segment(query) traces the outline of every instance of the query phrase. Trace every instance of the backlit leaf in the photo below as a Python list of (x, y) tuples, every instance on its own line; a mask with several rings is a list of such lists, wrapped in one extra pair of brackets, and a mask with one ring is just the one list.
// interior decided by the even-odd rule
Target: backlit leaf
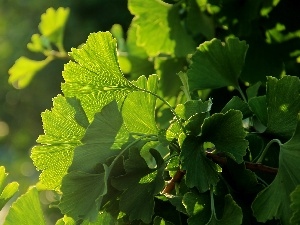
[(10, 76), (9, 79), (9, 83), (13, 84), (18, 88), (25, 88), (30, 82), (34, 76), (38, 72), (42, 69), (53, 60), (52, 59), (51, 57), (49, 57), (44, 60), (38, 61), (29, 59), (29, 58), (24, 57), (20, 57), (15, 63), (8, 71)]
[(48, 8), (46, 12), (41, 16), (41, 21), (39, 25), (39, 29), (42, 35), (46, 37), (53, 43), (60, 47), (62, 46), (63, 38), (64, 26), (65, 28), (66, 22), (69, 14), (69, 10), (70, 9), (61, 7), (56, 10), (53, 8)]
[(8, 175), (9, 174), (5, 173), (5, 167), (1, 166), (0, 167), (0, 192), (1, 190), (0, 199), (0, 210), (4, 207), (7, 202), (13, 197), (18, 190), (19, 185), (17, 182), (13, 182), (9, 183), (6, 185), (5, 184), (6, 179)]
[(38, 170), (42, 170), (42, 174), (40, 176), (40, 181), (44, 184), (47, 189), (58, 189), (60, 185), (62, 177), (66, 174), (67, 170), (71, 163), (73, 158), (74, 149), (81, 144), (81, 138), (84, 136), (85, 128), (88, 124), (88, 122), (80, 103), (75, 99), (65, 98), (59, 95), (58, 97), (54, 98), (52, 111), (46, 110), (42, 115), (44, 131), (45, 135), (40, 135), (37, 141), (40, 145), (36, 145), (32, 150), (31, 157)]
[(31, 225), (31, 224), (46, 225), (45, 219), (43, 214), (41, 205), (39, 199), (38, 190), (34, 187), (32, 187), (24, 194), (15, 201), (12, 205), (5, 220), (3, 225), (14, 225), (18, 224)]
[(179, 15), (179, 10), (180, 8), (175, 5), (168, 4), (162, 1), (158, 0), (138, 1), (140, 0), (129, 0), (128, 8), (135, 17), (133, 20), (133, 24), (137, 27), (137, 44), (145, 49), (149, 56), (156, 56), (162, 53), (172, 55), (185, 57), (189, 53), (193, 53), (195, 45), (191, 37), (187, 33), (181, 23)]
[(90, 121), (93, 119), (95, 113), (100, 111), (102, 107), (115, 99), (118, 101), (128, 94), (128, 93), (136, 88), (124, 77), (119, 67), (116, 48), (116, 41), (109, 32), (99, 32), (90, 34), (86, 43), (79, 49), (72, 48), (70, 55), (76, 62), (72, 61), (65, 65), (63, 76), (65, 81), (62, 85), (63, 94), (68, 97), (75, 97), (79, 99)]

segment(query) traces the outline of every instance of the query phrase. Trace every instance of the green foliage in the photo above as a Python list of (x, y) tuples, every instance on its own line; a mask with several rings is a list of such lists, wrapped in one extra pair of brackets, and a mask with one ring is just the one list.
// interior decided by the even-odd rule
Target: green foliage
[[(258, 224), (262, 222), (289, 224), (298, 223), (300, 171), (298, 166), (300, 159), (300, 94), (300, 77), (265, 73), (258, 70), (256, 75), (249, 74), (249, 67), (253, 62), (251, 49), (256, 30), (246, 31), (242, 28), (250, 22), (255, 24), (259, 14), (263, 17), (269, 15), (278, 2), (268, 4), (246, 3), (247, 7), (240, 6), (241, 13), (235, 16), (230, 13), (232, 8), (239, 7), (236, 1), (219, 5), (211, 1), (197, 1), (193, 0), (164, 2), (157, 0), (145, 1), (129, 0), (128, 7), (134, 17), (126, 38), (118, 24), (111, 30), (117, 40), (108, 32), (91, 33), (84, 44), (77, 48), (72, 48), (69, 54), (71, 61), (65, 65), (63, 75), (62, 94), (53, 99), (53, 108), (42, 113), (44, 134), (39, 136), (37, 145), (32, 149), (31, 157), (37, 169), (42, 171), (38, 185), (39, 190), (53, 190), (60, 198), (55, 203), (64, 216), (55, 224), (171, 224), (175, 225), (190, 224)], [(55, 11), (50, 8), (42, 18), (40, 29), (42, 36), (32, 36), (31, 50), (40, 51), (52, 43), (62, 52), (62, 32), (69, 10), (59, 9)], [(37, 214), (42, 224), (43, 216), (37, 198), (37, 188), (32, 188), (15, 202), (10, 211), (5, 223), (14, 220), (18, 222), (26, 213)], [(269, 49), (272, 42), (284, 42), (297, 36), (284, 35), (276, 27), (276, 31), (269, 29), (267, 39), (257, 41)], [(27, 201), (32, 198), (35, 206), (30, 208)], [(26, 207), (25, 213), (17, 211), (19, 206)], [(234, 88), (235, 92), (228, 91), (223, 87)], [(274, 146), (274, 142), (279, 143), (279, 149)], [(220, 36), (216, 31), (222, 27)], [(51, 24), (56, 18), (59, 22)]]

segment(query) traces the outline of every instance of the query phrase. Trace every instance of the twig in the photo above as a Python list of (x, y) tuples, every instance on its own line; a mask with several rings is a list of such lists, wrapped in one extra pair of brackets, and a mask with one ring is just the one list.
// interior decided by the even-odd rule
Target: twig
[[(245, 162), (245, 167), (250, 170), (254, 172), (260, 172), (272, 174), (277, 174), (278, 170), (277, 168), (270, 167), (259, 163)], [(186, 172), (185, 170), (178, 170), (175, 174), (173, 178), (171, 180), (170, 179), (162, 192), (162, 194), (170, 194), (175, 187), (175, 184), (180, 182), (184, 176)], [(226, 166), (227, 164), (227, 159), (226, 157), (211, 153), (212, 152), (206, 152), (206, 156), (214, 162), (218, 164), (222, 167)]]

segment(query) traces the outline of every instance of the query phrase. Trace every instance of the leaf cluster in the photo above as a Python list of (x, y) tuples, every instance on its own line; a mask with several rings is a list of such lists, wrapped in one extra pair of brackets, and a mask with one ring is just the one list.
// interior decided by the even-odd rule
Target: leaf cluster
[[(252, 44), (235, 37), (235, 33), (247, 36), (240, 26), (233, 23), (234, 18), (228, 13), (229, 2), (221, 6), (209, 1), (197, 1), (191, 0), (170, 2), (129, 0), (128, 7), (134, 17), (125, 39), (119, 26), (114, 26), (111, 32), (91, 33), (86, 42), (78, 48), (72, 48), (69, 57), (73, 58), (64, 67), (62, 93), (53, 99), (53, 108), (42, 113), (44, 134), (40, 135), (30, 155), (36, 168), (42, 171), (38, 184), (30, 189), (14, 203), (5, 222), (6, 225), (12, 224), (22, 218), (29, 224), (36, 222), (30, 217), (24, 218), (27, 213), (38, 214), (39, 224), (46, 224), (38, 198), (38, 191), (51, 190), (59, 194), (59, 200), (55, 204), (64, 216), (56, 222), (57, 225), (72, 224), (171, 224), (175, 225), (190, 224), (248, 224), (271, 223), (298, 224), (300, 172), (298, 165), (300, 158), (300, 81), (298, 77), (285, 75), (281, 77), (261, 76), (257, 79), (247, 75), (247, 68), (252, 62), (248, 57)], [(63, 19), (53, 26), (51, 18), (55, 16), (66, 18), (68, 10), (60, 9), (45, 13), (39, 28), (42, 34), (61, 50)], [(229, 27), (233, 32), (224, 39), (215, 38), (217, 24)], [(277, 3), (266, 3), (259, 7), (262, 16), (269, 15)], [(236, 90), (232, 92), (227, 91), (227, 96), (214, 96), (215, 91), (228, 88)], [(32, 40), (31, 49), (42, 49), (40, 43), (42, 38)], [(219, 99), (224, 102), (221, 108), (214, 108), (214, 102)], [(250, 10), (243, 9), (251, 20), (256, 20)], [(241, 12), (237, 17), (242, 24), (246, 23)], [(20, 214), (20, 207), (27, 209)], [(248, 3), (250, 8), (254, 7), (254, 3)], [(31, 201), (34, 207), (29, 206)]]

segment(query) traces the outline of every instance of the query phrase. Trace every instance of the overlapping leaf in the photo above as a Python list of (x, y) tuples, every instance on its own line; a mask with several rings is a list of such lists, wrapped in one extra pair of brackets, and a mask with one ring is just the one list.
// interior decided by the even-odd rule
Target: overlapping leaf
[(238, 225), (242, 224), (242, 220), (243, 216), (242, 209), (236, 204), (231, 195), (226, 195), (224, 201), (225, 201), (224, 206), (224, 210), (221, 219), (218, 219), (215, 214), (216, 213), (213, 213), (211, 218), (207, 224), (205, 225)]
[(39, 200), (38, 190), (34, 187), (32, 187), (23, 195), (16, 200), (12, 205), (5, 220), (3, 225), (29, 224), (47, 225), (46, 224), (45, 219), (42, 210), (41, 204)]
[(82, 140), (82, 145), (77, 147), (74, 152), (74, 156), (72, 164), (69, 169), (69, 171), (82, 171), (90, 173), (95, 171), (95, 167), (99, 164), (103, 164), (110, 157), (118, 155), (122, 145), (128, 141), (129, 135), (127, 131), (123, 125), (123, 119), (121, 113), (118, 109), (118, 104), (114, 101), (107, 105), (98, 113), (96, 113), (95, 118), (87, 129), (85, 134)]
[(224, 114), (217, 113), (206, 119), (203, 124), (201, 137), (203, 141), (212, 142), (215, 146), (217, 152), (222, 152), (227, 154), (233, 158), (236, 162), (240, 163), (243, 161), (243, 157), (246, 153), (246, 150), (248, 146), (248, 142), (249, 141), (245, 140), (246, 134), (243, 127), (242, 121), (242, 117), (243, 117), (241, 112), (236, 110), (231, 110)]
[(119, 205), (121, 211), (126, 213), (131, 221), (136, 219), (139, 220), (139, 219), (146, 223), (151, 222), (151, 218), (154, 213), (154, 196), (159, 193), (162, 189), (164, 185), (163, 175), (164, 167), (164, 162), (159, 153), (155, 150), (150, 150), (151, 154), (152, 154), (156, 161), (157, 167), (154, 169), (150, 169), (145, 161), (141, 156), (138, 148), (134, 148), (130, 151), (129, 158), (125, 162), (125, 166), (126, 174), (122, 176), (116, 178), (113, 183), (113, 186), (120, 190), (124, 190), (120, 197), (120, 201)]
[(132, 23), (137, 26), (137, 44), (143, 47), (146, 51), (149, 56), (156, 56), (162, 53), (167, 54), (185, 57), (189, 53), (193, 53), (195, 45), (191, 37), (187, 33), (181, 24), (180, 18), (178, 12), (180, 8), (175, 5), (173, 6), (162, 1), (158, 0), (141, 1), (137, 0), (130, 0), (128, 7), (131, 12), (135, 17)]
[(238, 87), (238, 79), (242, 70), (248, 46), (245, 41), (240, 41), (236, 38), (228, 38), (224, 44), (219, 39), (213, 39), (210, 41), (205, 42), (198, 47), (196, 52), (192, 58), (192, 63), (187, 73), (189, 80), (190, 91), (211, 88), (218, 88), (226, 86), (231, 86)]
[(5, 184), (6, 179), (8, 174), (6, 173), (5, 172), (5, 168), (2, 166), (0, 166), (0, 193), (1, 191), (0, 198), (0, 211), (4, 206), (15, 194), (18, 190), (19, 185), (17, 182), (13, 182), (9, 183), (6, 185)]
[(182, 168), (186, 170), (186, 183), (188, 187), (197, 187), (200, 192), (204, 192), (208, 190), (211, 185), (216, 185), (219, 180), (217, 170), (217, 165), (215, 164), (205, 156), (205, 152), (203, 147), (203, 143), (198, 138), (191, 136), (187, 136), (182, 145), (182, 149), (180, 157), (182, 162)]
[(70, 97), (74, 96), (79, 99), (90, 121), (93, 119), (95, 113), (101, 110), (101, 108), (113, 100), (119, 100), (131, 91), (134, 90), (134, 86), (123, 76), (118, 64), (116, 48), (116, 41), (109, 32), (99, 32), (90, 34), (86, 43), (81, 48), (77, 49), (73, 48), (70, 56), (76, 61), (66, 64), (63, 74), (65, 81), (62, 85), (62, 89), (65, 96)]
[(60, 185), (62, 177), (66, 174), (67, 170), (71, 163), (73, 158), (73, 152), (76, 147), (82, 143), (80, 141), (83, 136), (86, 128), (88, 125), (88, 121), (82, 108), (78, 100), (74, 99), (67, 99), (59, 95), (58, 97), (54, 98), (52, 111), (45, 111), (42, 116), (44, 131), (45, 135), (40, 135), (37, 141), (40, 145), (35, 146), (32, 150), (31, 157), (38, 170), (42, 170), (42, 174), (40, 176), (40, 180), (47, 189), (57, 189)]
[(289, 224), (289, 221), (292, 215), (292, 212), (290, 208), (291, 201), (289, 196), (295, 189), (300, 183), (300, 169), (299, 165), (300, 157), (300, 122), (298, 122), (297, 128), (293, 136), (289, 141), (284, 144), (280, 146), (279, 162), (279, 166), (278, 173), (275, 178), (273, 182), (265, 189), (259, 193), (252, 205), (253, 210), (254, 214), (258, 221), (263, 222), (273, 219), (273, 218), (281, 220), (282, 224)]

